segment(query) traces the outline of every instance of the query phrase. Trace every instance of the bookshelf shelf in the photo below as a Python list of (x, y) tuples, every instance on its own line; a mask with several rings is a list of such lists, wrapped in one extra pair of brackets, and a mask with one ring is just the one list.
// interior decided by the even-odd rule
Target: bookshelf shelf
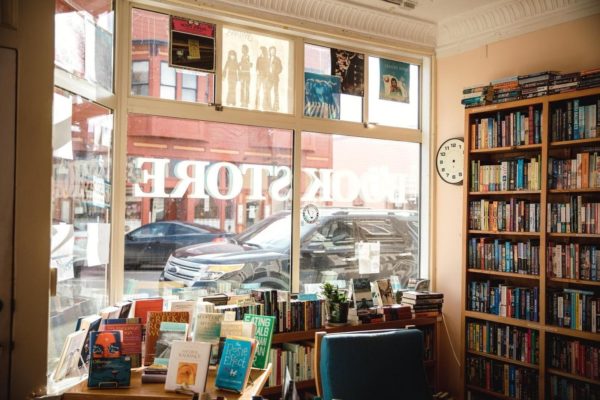
[(539, 330), (543, 330), (543, 326), (537, 322), (533, 321), (523, 320), (507, 317), (501, 317), (494, 314), (490, 314), (473, 311), (465, 311), (465, 315), (466, 317), (479, 319), (504, 324)]
[(574, 284), (591, 286), (595, 286), (600, 287), (600, 281), (596, 281), (584, 280), (577, 279), (561, 278), (550, 277), (549, 276), (548, 281), (552, 282), (556, 282)]
[(518, 190), (516, 191), (498, 191), (476, 192), (469, 192), (469, 196), (508, 196), (531, 195), (540, 195), (542, 191)]
[[(281, 394), (282, 392), (282, 385), (266, 387), (261, 391), (261, 395), (266, 396)], [(315, 382), (313, 378), (308, 380), (296, 381), (295, 385), (298, 390), (310, 389), (315, 387)]]
[(582, 193), (600, 193), (600, 187), (597, 187), (593, 188), (587, 188), (565, 189), (550, 189), (547, 193), (554, 194), (561, 194)]
[(530, 280), (539, 281), (540, 277), (536, 275), (523, 274), (515, 273), (504, 272), (491, 270), (485, 270), (473, 268), (468, 268), (467, 271), (471, 273), (481, 274), (488, 275), (503, 277), (518, 279), (525, 279)]
[(518, 151), (536, 151), (534, 150), (540, 151), (543, 145), (539, 144), (531, 144), (529, 145), (524, 145), (505, 147), (486, 148), (480, 149), (472, 149), (468, 151), (472, 154), (485, 154), (504, 153), (508, 153)]
[(545, 325), (544, 330), (548, 333), (559, 334), (564, 336), (568, 336), (580, 339), (583, 339), (593, 341), (600, 341), (600, 333), (596, 333), (585, 331), (581, 331), (573, 329), (560, 327), (551, 325)]
[(467, 385), (467, 388), (487, 395), (496, 398), (501, 399), (512, 400), (513, 398), (508, 396), (479, 387), (474, 385)]
[(524, 362), (504, 357), (482, 352), (471, 350), (466, 350), (470, 354), (480, 356), (496, 360), (521, 366), (533, 369), (539, 369), (539, 365)]
[(595, 238), (600, 239), (600, 234), (594, 234), (572, 233), (566, 233), (548, 232), (549, 233), (547, 235), (551, 238)]
[(600, 386), (600, 381), (565, 372), (557, 369), (548, 368), (546, 373), (564, 377), (584, 382), (591, 384)]
[(513, 236), (536, 237), (540, 237), (540, 232), (527, 232), (505, 231), (494, 231), (472, 230), (468, 230), (469, 235), (470, 234), (483, 235), (492, 235)]
[(583, 146), (600, 144), (600, 137), (598, 138), (591, 138), (572, 140), (551, 142), (549, 146), (552, 148), (571, 147)]

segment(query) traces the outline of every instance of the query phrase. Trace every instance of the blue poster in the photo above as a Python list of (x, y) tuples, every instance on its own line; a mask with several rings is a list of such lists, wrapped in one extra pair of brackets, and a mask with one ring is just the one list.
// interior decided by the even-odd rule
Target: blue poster
[(340, 119), (340, 106), (341, 78), (338, 76), (324, 75), (305, 72), (305, 97), (304, 116), (332, 119)]
[(379, 99), (386, 100), (409, 103), (410, 64), (406, 63), (382, 59), (379, 60), (380, 66), (380, 82)]

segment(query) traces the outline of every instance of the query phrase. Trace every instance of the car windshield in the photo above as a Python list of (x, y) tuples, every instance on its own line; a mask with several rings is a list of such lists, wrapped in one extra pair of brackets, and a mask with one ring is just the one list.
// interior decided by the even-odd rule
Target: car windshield
[[(240, 244), (262, 249), (269, 248), (289, 248), (291, 240), (289, 233), (291, 230), (291, 214), (288, 212), (281, 212), (270, 217), (254, 225), (244, 232), (243, 232), (234, 239)], [(301, 232), (301, 237), (314, 226), (302, 223)]]

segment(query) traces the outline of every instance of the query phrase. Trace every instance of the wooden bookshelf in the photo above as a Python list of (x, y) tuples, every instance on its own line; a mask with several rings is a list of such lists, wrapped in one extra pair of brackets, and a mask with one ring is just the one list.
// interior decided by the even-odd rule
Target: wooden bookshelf
[[(569, 338), (585, 340), (600, 347), (600, 334), (549, 325), (553, 305), (548, 300), (548, 288), (567, 288), (594, 291), (594, 298), (600, 298), (600, 282), (577, 279), (555, 278), (547, 273), (546, 259), (549, 242), (564, 243), (579, 243), (583, 245), (594, 245), (600, 243), (600, 234), (568, 233), (550, 233), (547, 224), (547, 204), (561, 202), (570, 196), (582, 195), (591, 202), (600, 203), (600, 188), (596, 187), (582, 189), (551, 189), (548, 177), (549, 158), (566, 160), (575, 158), (574, 154), (578, 152), (592, 152), (600, 150), (600, 121), (596, 121), (598, 137), (573, 140), (553, 141), (552, 131), (557, 125), (552, 125), (552, 114), (558, 115), (557, 109), (566, 111), (569, 102), (580, 98), (580, 106), (600, 105), (600, 87), (501, 104), (465, 109), (465, 168), (463, 188), (463, 222), (462, 309), (463, 327), (461, 334), (464, 366), (468, 355), (485, 357), (509, 364), (536, 369), (539, 374), (538, 399), (545, 399), (549, 381), (548, 375), (552, 374), (589, 383), (599, 384), (588, 379), (550, 368), (551, 349), (547, 348), (548, 335), (561, 335)], [(502, 357), (468, 350), (467, 322), (473, 320), (488, 321), (516, 327), (534, 329), (539, 332), (539, 364), (532, 366)], [(494, 279), (512, 286), (538, 287), (538, 308), (539, 322), (502, 317), (492, 314), (470, 311), (469, 285), (470, 281), (485, 281)], [(539, 276), (476, 269), (469, 262), (469, 239), (479, 237), (516, 242), (539, 241)], [(502, 200), (520, 197), (539, 204), (539, 232), (496, 232), (469, 229), (471, 201), (490, 200)], [(509, 191), (489, 192), (471, 191), (471, 161), (477, 161), (482, 165), (496, 165), (505, 160), (513, 160), (519, 157), (529, 158), (539, 156), (540, 164), (541, 191)], [(475, 149), (472, 143), (472, 124), (481, 123), (498, 126), (496, 119), (517, 111), (529, 117), (530, 105), (540, 112), (540, 133), (541, 143), (515, 146)], [(487, 398), (510, 398), (469, 384), (466, 366), (461, 372), (464, 387), (463, 398), (468, 390), (481, 393)], [(486, 134), (482, 129), (483, 142)]]
[(584, 382), (591, 384), (600, 386), (600, 381), (569, 373), (557, 369), (548, 368), (547, 373), (579, 381)]
[(468, 353), (474, 355), (488, 358), (516, 365), (533, 369), (539, 369), (539, 366), (535, 364), (524, 362), (505, 357), (499, 356), (492, 354), (471, 350), (467, 350)]

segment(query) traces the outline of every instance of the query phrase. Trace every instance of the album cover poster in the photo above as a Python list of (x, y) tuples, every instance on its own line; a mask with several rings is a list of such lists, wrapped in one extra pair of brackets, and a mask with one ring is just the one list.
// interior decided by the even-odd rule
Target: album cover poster
[(214, 72), (215, 68), (215, 25), (208, 23), (175, 17), (171, 17), (171, 23), (169, 61), (171, 67), (207, 72)]
[(305, 116), (329, 119), (340, 119), (340, 106), (341, 78), (338, 76), (325, 75), (305, 72), (305, 97), (304, 114)]
[(379, 98), (383, 100), (397, 101), (398, 102), (409, 103), (410, 64), (396, 61), (382, 59), (379, 60), (380, 66), (380, 85)]
[(341, 93), (356, 96), (364, 96), (364, 54), (331, 48), (331, 66), (332, 75), (341, 77)]

